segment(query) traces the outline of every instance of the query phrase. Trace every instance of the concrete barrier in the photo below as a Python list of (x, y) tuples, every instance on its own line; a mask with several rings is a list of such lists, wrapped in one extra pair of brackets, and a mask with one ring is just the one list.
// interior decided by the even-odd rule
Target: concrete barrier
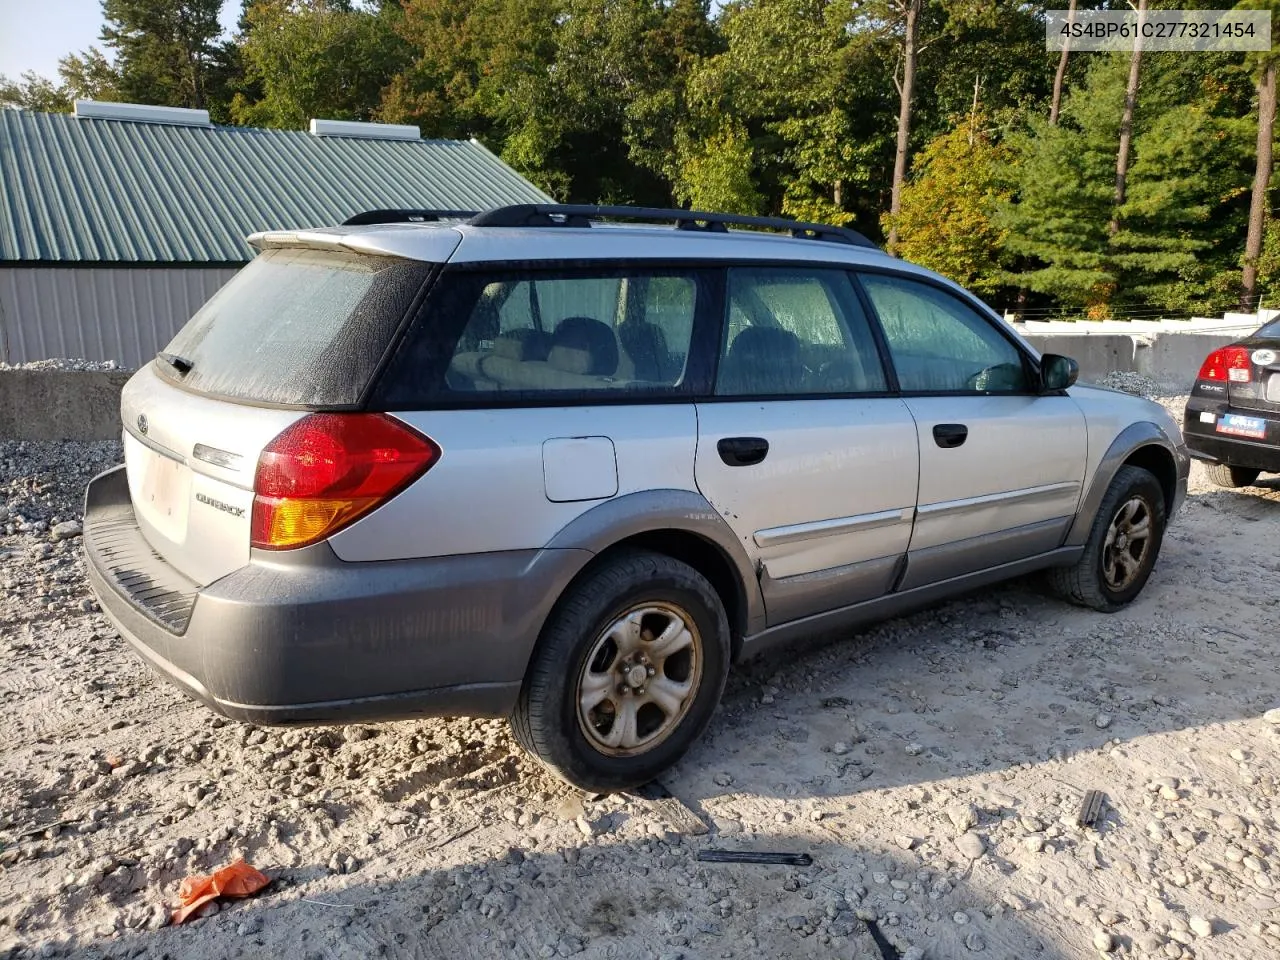
[(1023, 333), (1024, 338), (1042, 353), (1051, 352), (1071, 357), (1079, 362), (1082, 381), (1095, 381), (1112, 372), (1137, 372), (1170, 390), (1184, 392), (1190, 389), (1205, 358), (1212, 350), (1235, 341), (1244, 335), (1239, 329), (1214, 332), (1183, 332), (1179, 331), (1137, 332), (1132, 334), (1087, 334), (1048, 332)]
[(1137, 368), (1135, 364), (1135, 341), (1133, 336), (1109, 334), (1086, 335), (1058, 334), (1024, 334), (1025, 339), (1042, 353), (1054, 353), (1074, 358), (1080, 366), (1080, 376), (1083, 381), (1098, 380), (1111, 372), (1134, 372)]
[(121, 432), (119, 406), (121, 389), (132, 373), (126, 371), (9, 370), (0, 371), (0, 439), (33, 440), (42, 441), (119, 439)]

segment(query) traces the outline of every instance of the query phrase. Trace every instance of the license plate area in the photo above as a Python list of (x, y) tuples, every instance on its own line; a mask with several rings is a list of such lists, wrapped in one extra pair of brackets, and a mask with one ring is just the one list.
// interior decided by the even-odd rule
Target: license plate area
[(1215, 427), (1216, 432), (1227, 435), (1247, 438), (1262, 439), (1266, 437), (1267, 419), (1245, 416), (1237, 414), (1226, 414), (1220, 417)]
[(185, 540), (189, 508), (191, 473), (186, 464), (144, 446), (132, 437), (126, 434), (126, 459), (130, 480), (131, 498), (139, 519), (171, 544), (180, 544)]
[(1267, 377), (1265, 394), (1267, 401), (1280, 404), (1280, 371), (1271, 371)]

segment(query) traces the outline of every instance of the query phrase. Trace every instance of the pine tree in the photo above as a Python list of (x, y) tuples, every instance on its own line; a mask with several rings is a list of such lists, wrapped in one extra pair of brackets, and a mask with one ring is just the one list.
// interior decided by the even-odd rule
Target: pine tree
[(1070, 307), (1088, 308), (1108, 304), (1115, 290), (1116, 276), (1108, 258), (1107, 226), (1113, 203), (1115, 151), (1127, 58), (1098, 54), (1090, 69), (1086, 85), (1067, 95), (1059, 124), (1051, 124), (1047, 119), (1033, 118), (1025, 135), (1014, 137), (1016, 182), (1014, 202), (1005, 204), (996, 220), (1007, 232), (1007, 252), (1026, 261), (1025, 268), (1008, 278), (1011, 284), (1050, 296)]
[(1084, 84), (1067, 95), (1058, 126), (1036, 119), (1020, 142), (1015, 202), (1006, 205), (1000, 219), (1009, 231), (1008, 252), (1026, 259), (1027, 268), (1009, 281), (1058, 299), (1062, 304), (1103, 313), (1115, 305), (1151, 304), (1174, 310), (1217, 307), (1230, 287), (1244, 232), (1244, 199), (1248, 178), (1248, 123), (1239, 119), (1247, 110), (1249, 81), (1237, 55), (1149, 53), (1143, 57), (1143, 95), (1133, 116), (1132, 161), (1127, 168), (1124, 204), (1115, 205), (1117, 145), (1131, 62), (1125, 54), (1095, 55)]
[(1167, 108), (1136, 137), (1126, 201), (1117, 211), (1121, 229), (1111, 237), (1110, 258), (1119, 279), (1118, 302), (1143, 303), (1179, 312), (1227, 308), (1235, 299), (1238, 282), (1239, 254), (1246, 224), (1244, 203), (1248, 189), (1251, 125), (1247, 119), (1215, 113), (1212, 97), (1206, 93), (1201, 99)]
[(1240, 308), (1247, 311), (1257, 308), (1259, 261), (1263, 254), (1264, 242), (1270, 236), (1268, 193), (1271, 181), (1274, 128), (1277, 105), (1277, 67), (1280, 56), (1278, 44), (1280, 40), (1280, 3), (1275, 0), (1242, 0), (1235, 8), (1245, 10), (1267, 10), (1271, 12), (1272, 50), (1249, 55), (1245, 61), (1255, 76), (1257, 131), (1253, 182), (1241, 281)]
[(229, 99), (227, 91), (231, 59), (228, 45), (219, 39), (223, 31), (219, 22), (220, 0), (102, 0), (104, 23), (101, 38), (115, 54), (115, 65), (119, 75), (118, 92), (125, 101), (207, 109), (217, 118), (225, 117)]

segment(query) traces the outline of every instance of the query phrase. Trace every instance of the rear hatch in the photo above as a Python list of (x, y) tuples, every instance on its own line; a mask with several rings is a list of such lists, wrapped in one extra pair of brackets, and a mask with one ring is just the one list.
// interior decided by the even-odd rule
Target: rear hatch
[(249, 562), (254, 478), (260, 453), (279, 433), (311, 411), (357, 410), (365, 392), (395, 340), (431, 269), (429, 264), (392, 257), (363, 255), (340, 250), (282, 247), (266, 250), (232, 279), (188, 322), (158, 358), (131, 378), (122, 395), (125, 461), (131, 497), (139, 525), (149, 544), (178, 571), (202, 587)]
[(1237, 409), (1280, 413), (1280, 337), (1255, 336), (1239, 342), (1240, 357), (1238, 369), (1231, 370), (1228, 382), (1228, 392), (1230, 407)]

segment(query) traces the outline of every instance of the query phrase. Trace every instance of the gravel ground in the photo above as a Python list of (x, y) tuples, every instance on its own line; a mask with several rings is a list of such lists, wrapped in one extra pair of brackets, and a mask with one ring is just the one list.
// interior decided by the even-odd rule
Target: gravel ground
[[(1107, 617), (1046, 599), (1032, 579), (990, 589), (839, 641), (738, 669), (708, 735), (663, 782), (670, 795), (585, 796), (553, 779), (519, 754), (501, 721), (434, 720), (342, 729), (272, 730), (223, 721), (152, 676), (95, 611), (86, 589), (76, 523), (84, 481), (120, 456), (116, 444), (0, 444), (0, 939), (0, 956), (171, 957), (707, 957), (1087, 958), (1099, 956), (1260, 960), (1280, 955), (1280, 710), (1280, 663), (1273, 652), (1280, 613), (1280, 480), (1238, 492), (1211, 490), (1197, 467), (1190, 497), (1143, 597), (1123, 613)], [(164, 926), (180, 880), (242, 856), (274, 878), (267, 891), (178, 928)], [(812, 867), (699, 863), (704, 847), (808, 851)], [(1082, 795), (1096, 788), (1108, 798), (1097, 830), (1075, 825)]]
[(17, 370), (56, 371), (112, 371), (124, 369), (115, 360), (103, 361), (98, 361), (74, 358), (57, 358), (14, 364), (0, 362), (0, 371)]

